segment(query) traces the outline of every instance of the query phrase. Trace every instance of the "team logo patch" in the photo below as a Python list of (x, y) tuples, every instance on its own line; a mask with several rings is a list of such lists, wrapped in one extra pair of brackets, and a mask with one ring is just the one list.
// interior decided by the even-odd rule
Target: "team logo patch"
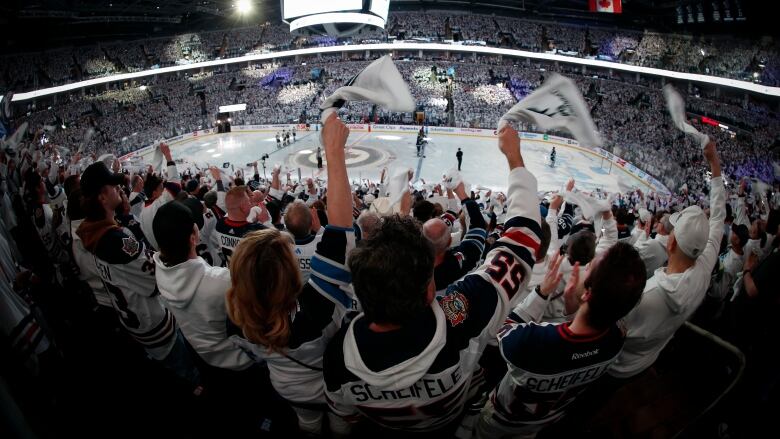
[(139, 251), (139, 246), (140, 248), (138, 241), (134, 237), (130, 236), (131, 237), (126, 237), (122, 239), (123, 245), (122, 250), (130, 256), (135, 256)]
[(440, 305), (446, 317), (452, 326), (456, 326), (463, 322), (468, 316), (468, 300), (461, 292), (454, 292), (444, 296), (440, 301)]

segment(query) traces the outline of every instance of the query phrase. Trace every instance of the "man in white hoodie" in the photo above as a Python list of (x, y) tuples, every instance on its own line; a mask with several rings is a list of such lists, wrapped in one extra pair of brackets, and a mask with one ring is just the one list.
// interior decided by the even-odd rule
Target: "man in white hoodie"
[(702, 302), (711, 280), (711, 271), (717, 260), (722, 234), (723, 222), (726, 214), (724, 188), (719, 158), (713, 141), (704, 148), (704, 155), (710, 165), (712, 174), (710, 196), (710, 218), (697, 206), (692, 206), (668, 218), (674, 229), (669, 236), (667, 247), (669, 258), (667, 267), (657, 269), (647, 283), (640, 303), (626, 317), (627, 336), (623, 351), (608, 372), (610, 376), (620, 379), (628, 379), (642, 373), (650, 367), (677, 330), (696, 310)]
[(253, 360), (229, 340), (227, 333), (227, 318), (225, 302), (225, 294), (231, 285), (229, 269), (221, 267), (212, 267), (195, 252), (200, 239), (194, 212), (181, 202), (175, 201), (160, 206), (153, 221), (153, 228), (160, 250), (153, 256), (156, 268), (155, 276), (162, 300), (175, 317), (183, 334), (192, 347), (208, 365), (218, 368), (241, 371), (253, 365)]

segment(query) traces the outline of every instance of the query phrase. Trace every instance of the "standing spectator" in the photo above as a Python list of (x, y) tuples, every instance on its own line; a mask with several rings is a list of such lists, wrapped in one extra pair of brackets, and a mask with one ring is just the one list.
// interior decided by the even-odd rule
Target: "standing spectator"
[(208, 365), (217, 368), (239, 371), (249, 368), (253, 363), (252, 359), (228, 339), (226, 322), (225, 293), (230, 286), (230, 272), (226, 268), (212, 267), (195, 252), (200, 239), (194, 216), (195, 212), (180, 202), (174, 201), (163, 206), (159, 209), (152, 224), (161, 251), (153, 255), (156, 268), (155, 275), (162, 300), (176, 318), (186, 339), (193, 348)]
[(581, 284), (579, 263), (575, 265), (564, 294), (567, 303), (579, 305), (572, 322), (556, 324), (541, 324), (531, 321), (527, 322), (519, 315), (540, 315), (546, 307), (549, 295), (554, 293), (562, 277), (558, 269), (564, 257), (557, 254), (551, 261), (550, 268), (544, 280), (519, 307), (524, 312), (510, 314), (507, 323), (498, 334), (500, 349), (509, 366), (508, 371), (483, 410), (477, 428), (477, 438), (534, 437), (538, 431), (562, 417), (567, 406), (586, 388), (606, 372), (608, 365), (615, 361), (623, 346), (624, 334), (617, 322), (637, 304), (645, 284), (645, 268), (637, 252), (628, 244), (618, 243), (599, 255), (590, 263)]
[(434, 250), (414, 218), (397, 215), (385, 218), (370, 240), (351, 252), (348, 262), (355, 293), (360, 302), (363, 312), (342, 328), (330, 344), (324, 360), (326, 391), (330, 407), (342, 417), (351, 418), (359, 414), (384, 427), (399, 432), (412, 432), (451, 437), (466, 400), (474, 396), (484, 377), (478, 363), (484, 347), (496, 336), (497, 329), (509, 311), (509, 300), (526, 284), (540, 244), (540, 212), (534, 201), (537, 188), (536, 180), (524, 166), (518, 133), (509, 126), (499, 134), (499, 147), (506, 156), (510, 168), (509, 203), (505, 235), (497, 241), (485, 264), (450, 287), (443, 297), (436, 298), (433, 277)]
[[(103, 162), (96, 162), (89, 166), (82, 175), (81, 186), (85, 218), (76, 231), (86, 250), (94, 255), (94, 263), (108, 293), (121, 324), (136, 341), (143, 346), (150, 357), (160, 361), (194, 386), (198, 392), (200, 374), (194, 365), (172, 314), (159, 300), (150, 249), (138, 224), (129, 212), (129, 205), (119, 185), (124, 182), (124, 176), (110, 172)], [(127, 210), (116, 215), (115, 211), (120, 207)]]
[(456, 157), (458, 162), (458, 171), (462, 170), (461, 169), (462, 162), (463, 158), (463, 153), (460, 147), (456, 153)]
[(617, 362), (610, 367), (608, 375), (619, 381), (635, 377), (649, 368), (680, 326), (690, 317), (701, 303), (710, 284), (712, 268), (716, 262), (723, 232), (723, 221), (725, 217), (725, 207), (724, 188), (719, 158), (714, 142), (710, 142), (704, 150), (704, 155), (709, 163), (712, 173), (710, 195), (710, 216), (709, 221), (700, 207), (692, 206), (672, 215), (668, 220), (674, 229), (669, 236), (667, 247), (669, 255), (667, 268), (656, 271), (653, 277), (648, 280), (640, 303), (625, 319), (627, 334), (625, 346)]
[(172, 158), (169, 146), (163, 142), (159, 147), (166, 161), (167, 167), (167, 181), (153, 174), (147, 175), (144, 187), (144, 191), (147, 199), (144, 207), (140, 215), (139, 219), (144, 235), (154, 250), (158, 248), (153, 235), (152, 223), (157, 210), (163, 205), (175, 199), (178, 194), (181, 190), (181, 182), (176, 165)]

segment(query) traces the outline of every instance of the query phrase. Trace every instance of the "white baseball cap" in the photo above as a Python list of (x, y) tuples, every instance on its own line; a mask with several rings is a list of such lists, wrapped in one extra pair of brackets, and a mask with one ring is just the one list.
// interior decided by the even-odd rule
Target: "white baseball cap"
[(707, 216), (699, 206), (690, 206), (682, 211), (672, 214), (669, 219), (670, 223), (674, 226), (674, 233), (675, 239), (682, 252), (689, 257), (695, 259), (702, 253), (708, 241), (709, 229), (709, 222)]

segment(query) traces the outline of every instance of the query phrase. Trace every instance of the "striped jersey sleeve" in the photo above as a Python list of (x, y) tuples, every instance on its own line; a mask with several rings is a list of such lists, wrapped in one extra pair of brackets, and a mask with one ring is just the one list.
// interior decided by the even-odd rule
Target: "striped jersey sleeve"
[(358, 306), (351, 283), (351, 274), (346, 264), (347, 255), (355, 246), (355, 233), (353, 228), (344, 228), (327, 225), (321, 240), (314, 255), (311, 259), (311, 274), (309, 280), (309, 284), (322, 295), (346, 310), (356, 310)]

